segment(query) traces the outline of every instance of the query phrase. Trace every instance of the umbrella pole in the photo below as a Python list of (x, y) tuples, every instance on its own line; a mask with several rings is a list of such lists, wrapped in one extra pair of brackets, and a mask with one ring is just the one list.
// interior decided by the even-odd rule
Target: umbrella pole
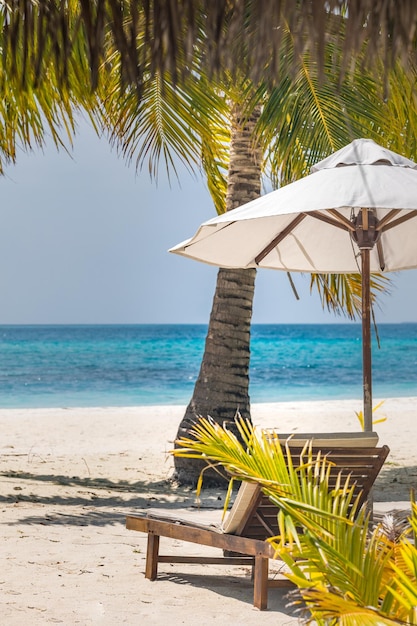
[(368, 432), (372, 432), (372, 371), (371, 348), (371, 309), (370, 286), (370, 249), (361, 249), (362, 276), (362, 334), (363, 356), (363, 397), (364, 431)]

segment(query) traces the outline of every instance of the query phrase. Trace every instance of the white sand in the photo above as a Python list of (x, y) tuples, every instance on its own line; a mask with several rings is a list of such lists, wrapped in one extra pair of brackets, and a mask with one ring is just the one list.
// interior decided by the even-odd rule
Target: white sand
[[(185, 407), (130, 407), (123, 408), (0, 410), (0, 450), (2, 547), (1, 552), (0, 585), (1, 596), (0, 621), (8, 626), (59, 623), (70, 626), (94, 624), (171, 625), (254, 624), (289, 624), (297, 621), (286, 606), (285, 591), (270, 590), (269, 611), (260, 613), (252, 609), (252, 588), (247, 567), (160, 565), (160, 578), (153, 583), (143, 578), (146, 536), (124, 529), (125, 514), (149, 506), (189, 507), (195, 505), (195, 494), (190, 490), (173, 487), (169, 480), (174, 465), (167, 452), (171, 447)], [(417, 398), (387, 399), (379, 414), (387, 416), (387, 421), (376, 427), (381, 443), (390, 445), (391, 453), (374, 490), (375, 500), (386, 508), (407, 506), (410, 487), (417, 487)], [(255, 405), (252, 412), (255, 424), (284, 432), (326, 432), (359, 430), (355, 412), (362, 404), (358, 401), (288, 403)], [(206, 490), (202, 502), (202, 507), (221, 508), (224, 503), (222, 491)], [(197, 548), (187, 544), (188, 554)], [(165, 544), (167, 550), (180, 548)]]

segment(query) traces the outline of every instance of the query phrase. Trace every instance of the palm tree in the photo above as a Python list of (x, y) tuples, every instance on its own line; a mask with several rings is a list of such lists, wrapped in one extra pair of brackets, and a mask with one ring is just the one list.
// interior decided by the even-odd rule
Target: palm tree
[[(143, 85), (142, 99), (139, 108), (133, 91), (121, 99), (103, 98), (105, 122), (113, 130), (112, 141), (119, 145), (127, 159), (136, 158), (137, 165), (142, 166), (145, 156), (150, 155), (152, 172), (160, 154), (168, 155), (172, 144), (181, 159), (198, 161), (199, 153), (217, 212), (231, 209), (259, 195), (262, 174), (268, 170), (278, 185), (303, 175), (318, 158), (346, 144), (354, 137), (376, 133), (385, 120), (377, 87), (372, 78), (361, 71), (359, 81), (347, 76), (340, 86), (334, 72), (334, 48), (329, 47), (326, 56), (326, 72), (324, 80), (309, 56), (302, 56), (297, 73), (293, 74), (294, 60), (288, 55), (287, 74), (273, 90), (266, 85), (257, 88), (244, 78), (238, 84), (225, 73), (224, 82), (210, 83), (203, 77), (187, 81), (174, 89), (169, 75), (154, 77), (150, 71)], [(198, 415), (210, 415), (218, 421), (232, 420), (237, 409), (247, 418), (250, 414), (249, 389), (249, 344), (255, 271), (220, 270), (207, 335), (204, 355), (194, 392), (178, 431), (179, 437), (187, 432)], [(321, 277), (316, 279), (328, 308), (340, 309), (334, 286), (338, 287), (340, 301), (352, 316), (358, 303), (358, 277), (331, 279)], [(175, 462), (177, 475), (181, 482), (196, 482), (200, 469), (196, 462), (178, 458)], [(110, 93), (117, 88), (117, 70), (112, 88), (106, 87), (104, 93)], [(198, 76), (198, 60), (193, 73)], [(226, 170), (228, 174), (227, 186), (224, 178)]]
[[(250, 419), (249, 384), (250, 342), (250, 330), (256, 270), (241, 270), (219, 269), (216, 286), (200, 371), (194, 387), (193, 395), (179, 426), (177, 438), (187, 434), (192, 428), (198, 415), (212, 415), (215, 420), (233, 425), (233, 418), (237, 409), (246, 418)], [(260, 107), (255, 107), (249, 117), (245, 116), (242, 105), (235, 103), (230, 107), (230, 154), (227, 181), (226, 210), (230, 210), (259, 196), (261, 188), (261, 172), (262, 152), (260, 143), (254, 140), (254, 131), (260, 116)], [(197, 460), (175, 457), (176, 478), (183, 483), (195, 483), (202, 467)], [(211, 478), (212, 482), (218, 482), (218, 475), (212, 473)]]

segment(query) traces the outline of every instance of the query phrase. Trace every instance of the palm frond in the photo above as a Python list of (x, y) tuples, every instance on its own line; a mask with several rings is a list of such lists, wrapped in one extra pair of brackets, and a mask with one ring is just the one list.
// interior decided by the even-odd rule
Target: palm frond
[[(351, 319), (360, 319), (361, 315), (362, 297), (362, 291), (361, 278), (360, 274), (311, 274), (310, 283), (310, 290), (316, 289), (319, 294), (323, 308), (338, 315), (345, 315)], [(371, 296), (371, 303), (376, 304), (378, 294), (387, 293), (390, 282), (390, 279), (384, 275), (378, 274), (372, 274), (370, 282)]]
[(395, 64), (389, 74), (388, 86), (389, 92), (389, 97), (385, 99), (383, 104), (386, 112), (386, 119), (390, 121), (386, 126), (382, 126), (380, 130), (380, 135), (384, 140), (389, 148), (404, 155), (413, 160), (417, 160), (417, 66), (411, 63), (405, 72), (403, 65)]
[[(49, 10), (45, 3), (27, 2), (2, 3), (0, 10), (0, 44), (2, 48), (2, 61), (0, 65), (0, 83), (2, 90), (2, 98), (0, 104), (0, 172), (4, 165), (15, 161), (18, 149), (30, 150), (44, 146), (47, 138), (52, 139), (58, 148), (69, 149), (76, 130), (76, 117), (80, 111), (87, 110), (91, 115), (97, 105), (97, 96), (89, 88), (90, 70), (83, 34), (80, 30), (74, 2), (56, 5), (49, 4)], [(56, 9), (53, 34), (44, 30), (45, 23)], [(71, 40), (71, 55), (65, 45), (62, 38)], [(24, 15), (19, 14), (24, 6)]]
[(403, 620), (413, 624), (417, 624), (417, 547), (415, 541), (408, 540), (410, 529), (414, 534), (417, 529), (417, 508), (416, 503), (412, 500), (411, 507), (411, 515), (409, 519), (410, 527), (401, 533), (399, 537), (395, 537), (397, 549), (393, 560), (391, 564), (393, 574), (387, 584), (391, 595), (389, 598), (389, 607), (392, 612), (396, 611), (401, 616)]
[[(375, 76), (365, 72), (358, 66), (353, 66), (340, 85), (336, 66), (338, 57), (333, 43), (329, 42), (325, 48), (324, 73), (319, 72), (317, 65), (308, 55), (300, 56), (289, 60), (289, 64), (296, 63), (297, 72), (281, 75), (280, 83), (265, 92), (265, 106), (259, 127), (260, 135), (268, 147), (267, 158), (269, 163), (274, 186), (280, 186), (308, 174), (313, 164), (358, 137), (366, 136), (375, 138), (382, 127), (387, 126), (384, 114), (380, 83)], [(291, 33), (287, 32), (287, 37), (291, 39)], [(292, 52), (296, 56), (296, 50), (292, 48)]]
[[(356, 415), (360, 424), (362, 431), (366, 430), (365, 429), (365, 423), (363, 410), (359, 410), (361, 411), (355, 411), (355, 415)], [(387, 416), (384, 416), (377, 419), (372, 419), (372, 424), (373, 426), (379, 423), (382, 423), (387, 420)], [(385, 402), (384, 400), (376, 404), (372, 409), (372, 415), (379, 410), (384, 403)]]
[(119, 73), (120, 55), (115, 51), (111, 58), (111, 70), (104, 68), (99, 93), (101, 101), (100, 122), (110, 137), (111, 142), (128, 162), (134, 162), (137, 169), (142, 169), (146, 165), (151, 176), (156, 179), (161, 160), (169, 176), (172, 171), (177, 175), (178, 161), (193, 173), (200, 172), (202, 167), (208, 177), (209, 189), (214, 197), (216, 207), (221, 210), (221, 199), (224, 194), (221, 171), (224, 166), (227, 155), (228, 141), (227, 106), (224, 94), (205, 78), (194, 72), (180, 86), (174, 83), (172, 75), (153, 73), (149, 67), (143, 78), (139, 101), (135, 90), (122, 87), (118, 79)]
[(284, 452), (278, 435), (274, 433), (254, 430), (250, 422), (237, 417), (235, 421), (236, 433), (226, 426), (223, 427), (209, 418), (200, 418), (190, 432), (190, 437), (182, 437), (176, 441), (176, 447), (172, 454), (180, 457), (202, 459), (215, 464), (221, 464), (230, 476), (239, 480), (257, 481), (268, 496), (279, 505), (279, 508), (305, 527), (320, 527), (323, 532), (332, 532), (335, 520), (346, 522), (349, 517), (357, 514), (357, 505), (353, 499), (353, 485), (349, 485), (349, 480), (340, 480), (333, 489), (329, 489), (329, 471), (332, 463), (320, 454), (313, 458), (311, 448), (307, 445), (300, 456), (293, 460), (290, 447), (286, 446)]
[[(89, 83), (95, 88), (99, 81), (99, 67), (103, 60), (110, 40), (120, 53), (121, 61), (119, 68), (121, 80), (139, 89), (143, 79), (143, 56), (149, 57), (153, 73), (169, 72), (177, 83), (183, 78), (185, 69), (192, 59), (196, 46), (203, 46), (201, 69), (212, 77), (227, 68), (233, 73), (242, 69), (256, 83), (263, 79), (273, 85), (280, 74), (281, 63), (287, 51), (282, 42), (282, 28), (289, 23), (294, 34), (294, 45), (299, 55), (308, 50), (321, 70), (323, 63), (323, 52), (329, 31), (339, 46), (342, 60), (340, 71), (346, 71), (353, 57), (361, 55), (367, 65), (383, 57), (387, 69), (399, 61), (405, 66), (411, 56), (415, 57), (414, 40), (417, 22), (417, 9), (414, 2), (397, 2), (393, 0), (377, 3), (372, 0), (311, 0), (304, 2), (265, 0), (202, 0), (197, 3), (193, 0), (155, 0), (142, 2), (118, 0), (53, 2), (26, 0), (9, 0), (1, 4), (1, 32), (3, 55), (8, 58), (13, 57), (18, 46), (24, 49), (25, 67), (34, 61), (39, 75), (48, 52), (46, 44), (51, 41), (53, 59), (63, 80), (73, 52), (73, 24), (77, 25), (84, 38), (89, 62)], [(204, 23), (204, 39), (201, 38), (201, 23)], [(24, 87), (29, 83), (23, 71)], [(140, 36), (140, 46), (135, 45)]]

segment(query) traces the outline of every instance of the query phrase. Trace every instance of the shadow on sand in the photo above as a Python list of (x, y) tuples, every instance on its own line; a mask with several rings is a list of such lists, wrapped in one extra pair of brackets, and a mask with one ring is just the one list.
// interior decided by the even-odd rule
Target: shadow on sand
[(416, 490), (417, 486), (417, 466), (401, 466), (391, 465), (388, 461), (382, 469), (375, 483), (373, 490), (373, 495), (374, 501), (384, 502), (397, 501), (410, 501), (410, 490)]
[(222, 509), (226, 491), (219, 490), (206, 490), (198, 504), (195, 493), (192, 489), (178, 486), (174, 481), (165, 480), (155, 481), (116, 481), (100, 478), (84, 478), (51, 474), (44, 475), (20, 472), (6, 472), (0, 476), (12, 479), (14, 485), (11, 492), (0, 495), (0, 503), (16, 505), (27, 502), (41, 505), (45, 510), (42, 515), (21, 518), (17, 506), (15, 524), (52, 524), (89, 525), (102, 526), (123, 523), (127, 512), (152, 508), (176, 509), (181, 508)]
[[(253, 584), (250, 577), (250, 567), (247, 572), (240, 575), (216, 575), (204, 572), (204, 575), (191, 573), (158, 573), (158, 581), (167, 581), (181, 586), (188, 585), (194, 588), (208, 589), (223, 597), (236, 599), (249, 605), (253, 605)], [(290, 583), (287, 587), (269, 589), (268, 596), (268, 611), (279, 612), (292, 617), (297, 617), (297, 612), (291, 605), (291, 592), (295, 589)]]
[[(124, 524), (126, 513), (149, 508), (161, 508), (174, 510), (179, 508), (222, 509), (225, 497), (225, 489), (204, 489), (199, 504), (196, 499), (195, 491), (189, 488), (178, 486), (175, 482), (168, 480), (160, 480), (156, 481), (142, 480), (131, 482), (123, 480), (115, 481), (104, 478), (87, 478), (50, 474), (36, 474), (20, 472), (7, 472), (0, 475), (18, 482), (11, 491), (0, 496), (0, 503), (17, 505), (21, 503), (30, 502), (41, 505), (43, 510), (41, 515), (21, 518), (17, 506), (15, 524), (65, 524), (81, 526), (93, 525), (102, 526)], [(387, 463), (378, 477), (373, 492), (374, 502), (409, 501), (411, 490), (417, 488), (417, 466), (395, 466)], [(49, 489), (42, 488), (47, 484)]]

